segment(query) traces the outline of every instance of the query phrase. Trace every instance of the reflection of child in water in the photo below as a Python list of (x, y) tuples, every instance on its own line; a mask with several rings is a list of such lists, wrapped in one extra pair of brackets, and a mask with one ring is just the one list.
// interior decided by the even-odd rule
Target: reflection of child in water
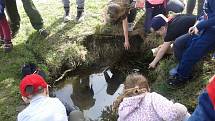
[(164, 121), (162, 120), (169, 121), (186, 121), (189, 116), (189, 113), (187, 112), (187, 108), (183, 105), (179, 103), (174, 103), (161, 95), (155, 92), (150, 93), (150, 91), (148, 83), (145, 77), (141, 75), (137, 74), (132, 74), (126, 77), (125, 86), (122, 96), (118, 97), (117, 101), (114, 102), (114, 109), (118, 108), (118, 112), (119, 116), (118, 121), (132, 121), (136, 120), (141, 121), (147, 121), (151, 120), (156, 121)]
[(103, 71), (105, 79), (108, 85), (107, 86), (107, 91), (106, 89), (107, 94), (112, 95), (115, 93), (118, 88), (119, 88), (120, 84), (122, 84), (124, 79), (125, 79), (123, 73), (115, 69), (110, 69), (110, 70), (112, 74), (112, 76), (109, 75), (107, 71), (109, 70), (105, 70), (104, 73)]
[(95, 99), (93, 98), (94, 94), (93, 90), (91, 86), (89, 86), (89, 77), (85, 77), (87, 78), (84, 78), (80, 80), (77, 80), (79, 79), (72, 81), (74, 82), (73, 85), (73, 95), (72, 93), (71, 97), (73, 101), (74, 105), (80, 108), (80, 110), (86, 110), (92, 107), (95, 103)]

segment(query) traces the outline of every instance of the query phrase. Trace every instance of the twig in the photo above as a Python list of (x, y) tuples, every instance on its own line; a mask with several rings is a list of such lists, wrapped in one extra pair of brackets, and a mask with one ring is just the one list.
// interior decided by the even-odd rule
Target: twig
[(73, 71), (73, 69), (69, 69), (65, 71), (64, 72), (59, 78), (54, 81), (57, 82), (63, 79), (67, 73)]

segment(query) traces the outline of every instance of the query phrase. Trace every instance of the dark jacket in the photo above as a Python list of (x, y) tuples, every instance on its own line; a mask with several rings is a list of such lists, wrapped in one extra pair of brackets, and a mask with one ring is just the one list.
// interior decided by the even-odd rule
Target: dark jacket
[(0, 19), (5, 16), (4, 11), (5, 5), (4, 0), (0, 0)]

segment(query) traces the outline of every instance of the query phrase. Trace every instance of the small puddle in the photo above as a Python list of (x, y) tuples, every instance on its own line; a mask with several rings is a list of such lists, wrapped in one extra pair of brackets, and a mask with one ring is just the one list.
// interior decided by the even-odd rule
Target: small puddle
[(133, 73), (133, 71), (136, 71), (148, 76), (148, 65), (152, 58), (152, 54), (147, 51), (143, 53), (139, 52), (134, 53), (132, 52), (128, 52), (119, 57), (121, 59), (116, 61), (112, 64), (110, 68), (102, 69), (98, 71), (97, 67), (96, 69), (83, 70), (85, 69), (80, 70), (76, 70), (76, 72), (72, 72), (68, 78), (59, 82), (55, 84), (54, 88), (51, 92), (63, 102), (71, 107), (77, 106), (84, 114), (86, 118), (92, 120), (96, 121), (101, 120), (105, 118), (109, 119), (116, 118), (109, 115), (109, 111), (106, 107), (111, 105), (122, 92), (124, 87), (123, 82), (125, 80), (125, 76), (130, 73)]
[(117, 70), (113, 70), (107, 69), (105, 71), (101, 71), (97, 73), (85, 74), (79, 75), (75, 75), (66, 79), (66, 80), (62, 81), (55, 86), (57, 87), (53, 90), (53, 94), (57, 97), (62, 101), (66, 103), (70, 106), (77, 106), (84, 113), (85, 117), (90, 119), (93, 120), (100, 120), (100, 116), (102, 115), (102, 111), (106, 109), (106, 106), (108, 106), (112, 105), (113, 101), (118, 97), (120, 93), (122, 93), (124, 85), (122, 84), (125, 78), (121, 72)]

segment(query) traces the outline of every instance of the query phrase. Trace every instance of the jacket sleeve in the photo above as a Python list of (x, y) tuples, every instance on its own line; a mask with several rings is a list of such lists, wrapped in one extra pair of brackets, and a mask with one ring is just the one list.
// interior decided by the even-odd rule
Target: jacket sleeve
[(202, 30), (212, 26), (215, 26), (215, 16), (213, 16), (213, 17), (207, 20), (206, 20), (199, 22), (199, 25), (198, 23), (196, 27), (199, 29), (197, 30)]
[(5, 7), (4, 0), (0, 0), (0, 17), (3, 17), (4, 15), (4, 9)]
[(211, 0), (209, 4), (210, 4), (210, 9), (211, 13), (209, 13), (210, 15), (208, 20), (205, 20), (198, 23), (196, 27), (198, 28), (198, 30), (206, 29), (207, 28), (213, 26), (215, 26), (215, 1), (213, 0)]
[(207, 91), (205, 91), (207, 90), (203, 91), (199, 97), (198, 105), (197, 106), (191, 116), (188, 120), (189, 121), (203, 121), (201, 120), (208, 121), (214, 121), (215, 117), (215, 113), (213, 105), (210, 99)]
[(161, 95), (154, 92), (152, 94), (152, 104), (154, 109), (160, 117), (161, 118), (166, 121), (179, 121), (183, 120), (187, 113), (187, 108), (183, 105), (178, 103), (174, 103)]
[(119, 121), (124, 121), (127, 117), (128, 115), (132, 113), (139, 107), (140, 107), (140, 102), (141, 102), (143, 97), (131, 97), (126, 99), (125, 97), (123, 100), (123, 102), (121, 102), (118, 110), (119, 117)]

